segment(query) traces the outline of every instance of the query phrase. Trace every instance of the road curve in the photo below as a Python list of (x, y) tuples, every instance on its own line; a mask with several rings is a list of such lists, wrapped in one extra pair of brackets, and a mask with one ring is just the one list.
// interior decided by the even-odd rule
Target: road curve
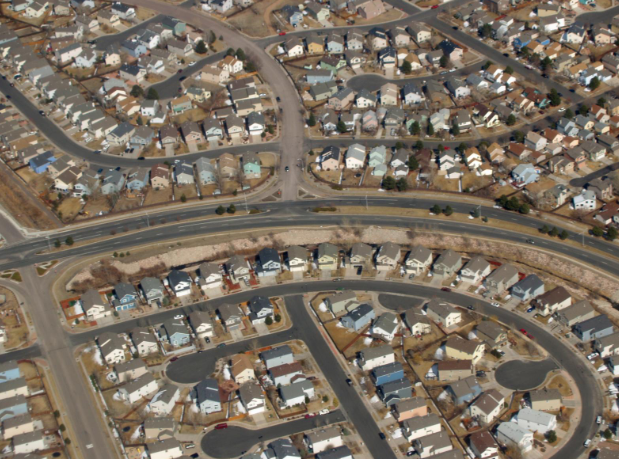
[[(407, 296), (426, 298), (439, 297), (458, 306), (465, 307), (474, 302), (477, 311), (482, 314), (496, 316), (499, 321), (515, 329), (525, 328), (534, 335), (538, 344), (545, 349), (557, 365), (566, 370), (574, 380), (583, 400), (589, 401), (583, 404), (581, 418), (571, 438), (554, 455), (563, 459), (579, 459), (584, 452), (583, 441), (592, 436), (596, 428), (595, 417), (602, 413), (603, 405), (602, 393), (590, 369), (581, 358), (576, 358), (572, 349), (543, 328), (528, 320), (523, 316), (501, 308), (495, 308), (485, 301), (455, 292), (444, 292), (429, 286), (388, 281), (344, 280), (337, 284), (337, 288), (403, 295), (401, 304), (391, 304), (395, 311), (398, 306), (407, 309), (419, 300), (410, 301)], [(350, 410), (360, 405), (355, 392), (346, 391), (345, 375), (316, 327), (307, 325), (311, 320), (299, 294), (303, 293), (333, 290), (335, 283), (327, 281), (313, 281), (305, 283), (297, 283), (266, 287), (236, 295), (234, 301), (258, 294), (268, 296), (284, 296), (293, 325), (290, 330), (259, 337), (252, 341), (260, 347), (287, 340), (292, 336), (305, 342), (322, 369), (329, 368), (325, 375), (342, 404), (344, 410), (355, 424), (364, 438), (371, 440), (376, 433), (376, 427), (372, 420), (372, 431), (366, 435), (357, 425), (361, 413), (352, 414)], [(213, 371), (216, 359), (246, 349), (249, 343), (242, 342), (233, 344), (223, 349), (214, 349), (181, 358), (169, 366), (166, 373), (171, 380), (184, 383), (197, 382)], [(205, 309), (213, 310), (226, 299), (223, 298), (203, 303)], [(373, 457), (387, 457), (373, 452)]]

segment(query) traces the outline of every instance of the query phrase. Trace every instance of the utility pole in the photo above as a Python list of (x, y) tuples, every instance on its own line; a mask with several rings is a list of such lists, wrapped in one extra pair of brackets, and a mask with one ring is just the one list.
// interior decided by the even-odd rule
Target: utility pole
[(51, 251), (51, 244), (49, 235), (46, 236), (46, 237), (48, 244), (48, 250)]
[(248, 207), (247, 200), (246, 191), (244, 194), (244, 198), (245, 202), (246, 211), (248, 214)]
[(366, 205), (366, 210), (368, 210), (368, 197), (367, 193), (365, 197)]
[(149, 218), (148, 212), (146, 212), (147, 226), (148, 227), (150, 227)]

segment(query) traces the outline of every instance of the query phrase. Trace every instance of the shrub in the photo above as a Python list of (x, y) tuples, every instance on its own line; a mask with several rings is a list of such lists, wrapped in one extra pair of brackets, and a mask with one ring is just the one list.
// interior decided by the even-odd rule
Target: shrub
[(452, 207), (448, 205), (443, 211), (443, 213), (447, 216), (449, 216), (453, 214), (453, 209)]
[(603, 236), (604, 232), (604, 231), (601, 227), (595, 226), (592, 230), (592, 235), (596, 237), (600, 237)]
[(271, 316), (268, 316), (265, 320), (265, 324), (268, 326), (272, 325), (273, 324), (273, 320)]
[(223, 215), (225, 213), (225, 209), (221, 204), (215, 211), (217, 215)]

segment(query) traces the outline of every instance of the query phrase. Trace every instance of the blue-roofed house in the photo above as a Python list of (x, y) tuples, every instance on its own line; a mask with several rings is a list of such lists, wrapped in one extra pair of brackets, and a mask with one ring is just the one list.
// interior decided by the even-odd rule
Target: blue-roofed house
[(374, 368), (371, 372), (370, 376), (373, 382), (377, 387), (384, 384), (390, 382), (404, 378), (404, 372), (402, 364), (399, 362), (395, 362), (379, 366)]
[(346, 327), (354, 330), (355, 331), (359, 331), (371, 322), (375, 317), (375, 312), (373, 308), (369, 304), (365, 303), (359, 306), (344, 316), (341, 320), (342, 324)]
[(412, 397), (412, 384), (407, 378), (404, 378), (388, 382), (378, 387), (378, 392), (380, 397), (385, 404), (385, 405), (390, 406), (398, 402)]
[(137, 191), (141, 190), (149, 184), (149, 169), (134, 169), (128, 173), (127, 177), (127, 181), (126, 185), (127, 189)]
[(450, 384), (448, 389), (454, 400), (456, 405), (458, 405), (469, 402), (478, 396), (482, 391), (481, 387), (474, 376), (470, 376), (468, 377)]
[(210, 162), (210, 160), (204, 157), (201, 157), (194, 163), (196, 168), (198, 180), (199, 180), (200, 184), (205, 185), (212, 184), (217, 182), (215, 166)]
[(214, 379), (206, 379), (196, 385), (193, 390), (193, 398), (199, 410), (202, 414), (208, 414), (221, 411), (221, 399), (219, 393), (219, 389), (217, 381)]
[(172, 318), (164, 321), (161, 327), (160, 334), (161, 337), (167, 339), (170, 345), (177, 347), (190, 343), (190, 333), (188, 328), (182, 319), (176, 319)]
[(114, 292), (116, 297), (112, 303), (114, 308), (118, 311), (132, 309), (136, 307), (137, 305), (138, 294), (136, 290), (133, 285), (126, 283), (117, 283), (114, 288)]
[(30, 159), (29, 164), (30, 167), (35, 173), (40, 174), (46, 171), (48, 167), (51, 163), (55, 162), (57, 158), (53, 154), (51, 151), (46, 151)]
[(0, 364), (0, 383), (19, 378), (21, 376), (19, 368), (16, 360), (10, 360), (10, 361)]
[(26, 399), (23, 395), (17, 395), (12, 397), (0, 400), (0, 422), (5, 420), (28, 412), (28, 407)]
[(122, 189), (125, 181), (125, 178), (121, 172), (117, 170), (113, 169), (106, 172), (101, 188), (102, 195), (107, 195), (115, 193), (119, 193)]
[(511, 289), (511, 295), (523, 302), (525, 302), (538, 296), (545, 292), (545, 286), (541, 279), (536, 274), (531, 274), (515, 284)]
[(511, 173), (513, 178), (516, 185), (520, 187), (525, 186), (532, 183), (537, 182), (539, 178), (539, 174), (535, 167), (531, 164), (526, 163), (520, 164), (513, 169)]

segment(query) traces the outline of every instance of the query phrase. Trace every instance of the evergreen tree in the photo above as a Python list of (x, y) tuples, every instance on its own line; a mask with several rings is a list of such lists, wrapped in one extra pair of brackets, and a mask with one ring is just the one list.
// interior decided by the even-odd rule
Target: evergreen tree
[(411, 126), (410, 129), (410, 133), (415, 136), (416, 136), (420, 135), (421, 131), (421, 129), (419, 123), (416, 121), (414, 121)]
[(146, 98), (152, 100), (158, 100), (159, 98), (158, 92), (152, 87), (148, 89), (148, 92)]
[(196, 46), (195, 51), (198, 54), (205, 54), (207, 51), (207, 46), (205, 42), (201, 40), (201, 41), (198, 42)]

